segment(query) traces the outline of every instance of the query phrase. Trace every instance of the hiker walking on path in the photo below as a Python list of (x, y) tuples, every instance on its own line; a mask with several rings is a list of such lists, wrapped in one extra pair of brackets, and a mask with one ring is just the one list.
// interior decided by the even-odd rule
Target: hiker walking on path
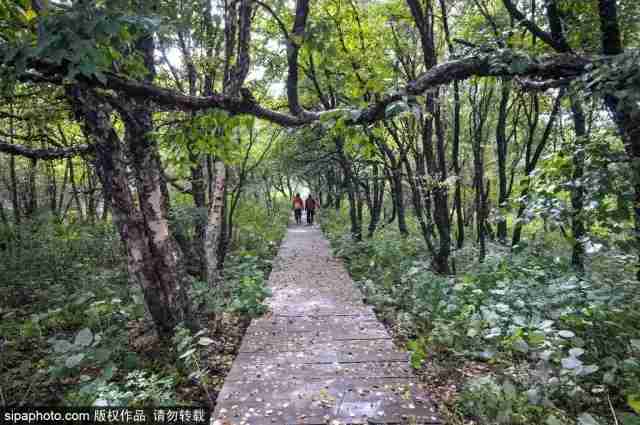
[(315, 213), (315, 209), (319, 206), (317, 201), (313, 199), (311, 194), (309, 194), (309, 195), (305, 202), (305, 207), (307, 219), (307, 223), (308, 225), (312, 225), (314, 220)]
[(299, 193), (297, 193), (293, 200), (293, 205), (294, 213), (296, 224), (301, 224), (302, 216), (302, 211), (304, 204), (302, 198), (301, 198)]

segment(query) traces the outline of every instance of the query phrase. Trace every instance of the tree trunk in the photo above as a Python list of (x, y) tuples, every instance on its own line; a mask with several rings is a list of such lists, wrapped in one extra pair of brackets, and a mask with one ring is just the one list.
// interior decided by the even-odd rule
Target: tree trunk
[(358, 217), (357, 204), (356, 195), (351, 185), (350, 184), (347, 190), (349, 209), (349, 213), (351, 224), (351, 234), (354, 241), (359, 241), (362, 239), (361, 234), (361, 229), (359, 224)]
[(584, 272), (584, 255), (585, 251), (584, 247), (585, 227), (583, 219), (583, 209), (584, 191), (582, 179), (584, 170), (586, 134), (586, 126), (584, 113), (581, 102), (577, 99), (575, 95), (570, 96), (571, 103), (572, 115), (574, 123), (574, 129), (576, 137), (576, 147), (573, 154), (573, 164), (572, 181), (571, 202), (572, 206), (571, 217), (572, 232), (573, 236), (572, 257), (572, 263), (578, 272)]
[[(422, 197), (419, 188), (420, 183), (415, 177), (409, 161), (405, 156), (403, 159), (407, 175), (407, 179), (411, 188), (412, 200), (414, 212), (420, 226), (421, 232), (424, 240), (427, 245), (429, 250), (432, 255), (435, 255), (435, 249), (432, 242), (432, 231), (430, 227), (430, 223), (427, 223), (423, 209), (422, 202)], [(430, 216), (426, 215), (427, 219), (430, 219)]]
[[(143, 219), (143, 229), (152, 258), (144, 261), (145, 275), (155, 275), (156, 282), (150, 289), (157, 293), (146, 295), (150, 310), (155, 308), (158, 318), (156, 322), (162, 335), (171, 335), (175, 326), (181, 322), (191, 320), (189, 304), (186, 294), (187, 277), (182, 264), (182, 254), (170, 232), (168, 220), (168, 199), (161, 175), (158, 148), (152, 136), (153, 125), (149, 105), (134, 104), (131, 112), (136, 121), (125, 120), (127, 137), (128, 150), (131, 156), (132, 167), (135, 173), (138, 199)], [(164, 305), (156, 305), (157, 301)]]
[(72, 190), (72, 198), (76, 205), (78, 216), (80, 221), (84, 221), (84, 217), (83, 210), (79, 196), (79, 192), (76, 181), (74, 167), (72, 158), (68, 159), (69, 174)]
[(209, 202), (208, 217), (205, 232), (205, 244), (207, 275), (207, 282), (212, 289), (220, 283), (220, 275), (218, 265), (218, 250), (220, 242), (224, 216), (224, 205), (226, 178), (226, 168), (224, 164), (221, 160), (214, 160), (212, 168), (213, 168), (214, 182), (212, 196)]
[(206, 281), (207, 269), (205, 258), (205, 244), (206, 222), (203, 218), (203, 212), (206, 211), (206, 199), (204, 173), (202, 159), (194, 156), (191, 160), (198, 164), (191, 166), (191, 191), (197, 212), (197, 219), (195, 225), (195, 242), (196, 250), (195, 255), (197, 258), (199, 280)]
[(479, 262), (483, 262), (485, 258), (486, 254), (485, 227), (484, 224), (485, 220), (484, 211), (485, 202), (484, 179), (483, 148), (481, 138), (474, 138), (473, 152), (474, 154), (474, 184), (476, 192), (475, 202), (476, 216), (476, 229), (479, 246)]
[(499, 216), (497, 226), (497, 237), (500, 242), (505, 244), (507, 240), (507, 223), (506, 218), (508, 211), (508, 180), (506, 170), (506, 163), (508, 155), (508, 141), (506, 135), (506, 126), (508, 113), (507, 108), (509, 100), (511, 88), (511, 82), (502, 79), (501, 84), (501, 95), (498, 119), (496, 130), (496, 147), (498, 163), (498, 204)]
[[(169, 338), (178, 324), (182, 322), (192, 325), (189, 304), (186, 294), (186, 277), (181, 267), (181, 254), (170, 235), (166, 214), (167, 201), (162, 189), (156, 146), (148, 130), (151, 126), (151, 116), (143, 104), (129, 112), (137, 117), (135, 125), (125, 120), (131, 161), (125, 160), (121, 142), (112, 124), (108, 105), (101, 103), (97, 96), (74, 87), (67, 91), (77, 118), (84, 124), (84, 131), (96, 141), (96, 170), (103, 186), (111, 192), (113, 203), (112, 213), (114, 222), (127, 249), (129, 276), (142, 288), (146, 304), (159, 334), (164, 338)], [(139, 209), (130, 188), (127, 168), (129, 161), (133, 165), (136, 175)]]
[(439, 241), (439, 247), (434, 260), (435, 269), (438, 273), (445, 274), (450, 274), (451, 270), (449, 264), (449, 259), (451, 247), (451, 234), (449, 217), (448, 188), (445, 183), (447, 177), (445, 143), (445, 137), (440, 114), (440, 107), (436, 105), (434, 117), (436, 128), (437, 178), (438, 186), (433, 189), (434, 209), (434, 221), (438, 231)]
[(49, 199), (49, 207), (53, 216), (57, 216), (57, 183), (55, 173), (55, 162), (51, 161), (46, 164), (47, 178), (47, 192)]
[[(62, 185), (60, 189), (60, 193), (59, 198), (57, 203), (59, 211), (58, 213), (60, 222), (64, 219), (64, 210), (63, 210), (65, 203), (64, 204), (65, 198), (65, 193), (67, 189), (68, 184), (68, 180), (69, 170), (68, 161), (65, 164), (65, 169), (63, 177)], [(104, 191), (104, 185), (103, 188)]]
[(396, 207), (397, 203), (396, 198), (395, 187), (393, 179), (391, 176), (391, 172), (387, 169), (385, 169), (386, 178), (389, 182), (391, 201), (391, 206), (392, 208), (391, 213), (386, 222), (387, 225), (392, 224), (395, 220), (397, 216), (397, 211)]
[(561, 99), (565, 92), (561, 89), (556, 98), (548, 121), (540, 140), (535, 148), (533, 142), (539, 114), (537, 96), (533, 96), (534, 106), (534, 114), (535, 120), (530, 125), (525, 157), (525, 169), (524, 186), (521, 192), (520, 197), (521, 200), (514, 228), (512, 240), (512, 246), (516, 245), (520, 242), (522, 225), (523, 227), (522, 216), (526, 208), (526, 196), (528, 195), (530, 182), (531, 174), (535, 169), (538, 161), (544, 151), (560, 109)]
[(28, 190), (29, 196), (26, 211), (26, 215), (31, 218), (35, 213), (38, 207), (37, 187), (36, 183), (37, 171), (37, 160), (31, 158), (29, 162), (28, 181)]
[(0, 220), (4, 226), (9, 226), (9, 222), (6, 214), (5, 211), (2, 199), (0, 199)]
[(226, 180), (230, 174), (230, 167), (226, 164), (224, 172), (225, 176), (225, 184), (222, 195), (221, 224), (220, 234), (217, 254), (218, 258), (217, 267), (220, 272), (222, 271), (229, 244), (229, 241), (232, 235), (231, 219), (228, 213), (228, 201)]
[(357, 218), (359, 229), (360, 234), (362, 233), (361, 226), (362, 228), (363, 219), (364, 201), (361, 193), (359, 189), (356, 192), (356, 202), (357, 214)]
[(18, 194), (18, 187), (17, 174), (16, 169), (15, 156), (11, 155), (10, 158), (10, 175), (11, 189), (10, 187), (13, 213), (14, 217), (15, 224), (18, 225), (21, 223), (21, 211), (19, 199)]
[(349, 214), (351, 222), (351, 233), (353, 240), (358, 241), (362, 240), (362, 234), (361, 223), (358, 218), (358, 198), (356, 183), (353, 174), (352, 165), (344, 151), (344, 143), (342, 139), (336, 137), (336, 148), (338, 156), (338, 161), (342, 169), (344, 176), (343, 184), (346, 186), (349, 206)]
[(384, 180), (380, 179), (378, 166), (374, 164), (373, 167), (373, 187), (371, 199), (370, 220), (368, 227), (368, 238), (372, 238), (374, 234), (380, 219), (384, 193)]

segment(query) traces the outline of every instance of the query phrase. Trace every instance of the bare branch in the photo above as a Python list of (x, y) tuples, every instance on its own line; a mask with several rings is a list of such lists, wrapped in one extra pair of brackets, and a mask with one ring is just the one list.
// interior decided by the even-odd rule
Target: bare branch
[[(346, 119), (350, 125), (367, 124), (384, 119), (385, 108), (393, 102), (401, 100), (407, 95), (419, 95), (430, 89), (456, 81), (464, 80), (474, 76), (482, 77), (491, 76), (517, 76), (530, 79), (545, 80), (572, 79), (585, 73), (587, 65), (593, 63), (596, 59), (569, 54), (558, 54), (545, 57), (538, 60), (520, 57), (519, 70), (515, 72), (507, 67), (493, 67), (497, 55), (487, 53), (442, 63), (435, 66), (394, 94), (386, 96), (359, 111), (355, 119)], [(104, 72), (104, 83), (94, 77), (78, 76), (80, 82), (92, 87), (115, 91), (129, 97), (140, 98), (152, 101), (162, 109), (192, 111), (216, 108), (235, 114), (248, 114), (287, 127), (294, 127), (309, 124), (319, 120), (320, 114), (306, 111), (301, 115), (296, 116), (279, 112), (262, 106), (249, 96), (236, 97), (217, 93), (207, 96), (190, 96), (168, 89), (122, 77), (116, 74)], [(60, 85), (65, 84), (63, 78), (67, 73), (65, 67), (42, 61), (32, 60), (28, 67), (38, 70), (37, 74), (33, 72), (23, 75), (21, 79)], [(297, 88), (290, 91), (294, 93), (293, 105), (297, 99)], [(289, 98), (291, 108), (293, 98)], [(295, 79), (297, 83), (297, 65)], [(291, 78), (288, 84), (294, 84)]]
[(289, 40), (290, 38), (288, 31), (285, 26), (284, 23), (271, 7), (259, 0), (252, 0), (254, 3), (260, 6), (268, 12), (276, 21), (286, 39)]
[(552, 35), (542, 29), (532, 21), (527, 19), (525, 16), (516, 6), (511, 0), (503, 0), (503, 4), (511, 16), (529, 30), (530, 32), (558, 51), (565, 52), (572, 51), (564, 39), (559, 40), (555, 39)]
[(96, 148), (92, 145), (80, 145), (66, 148), (50, 149), (32, 149), (19, 145), (2, 142), (0, 140), (0, 152), (24, 157), (36, 160), (50, 160), (67, 158), (92, 152)]
[(557, 88), (565, 87), (569, 86), (572, 80), (568, 78), (562, 78), (558, 79), (541, 81), (537, 81), (526, 79), (516, 78), (515, 80), (520, 86), (523, 90), (528, 91), (545, 91), (550, 89)]

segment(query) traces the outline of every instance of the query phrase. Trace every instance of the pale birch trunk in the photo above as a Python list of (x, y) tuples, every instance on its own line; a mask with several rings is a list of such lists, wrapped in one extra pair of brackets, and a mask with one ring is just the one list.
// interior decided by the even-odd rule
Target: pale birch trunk
[(218, 285), (220, 278), (220, 273), (218, 265), (219, 261), (218, 250), (222, 233), (222, 228), (224, 224), (224, 200), (226, 180), (226, 168), (222, 160), (215, 160), (213, 165), (214, 183), (212, 194), (209, 205), (207, 222), (205, 232), (205, 254), (207, 273), (207, 282), (212, 288)]

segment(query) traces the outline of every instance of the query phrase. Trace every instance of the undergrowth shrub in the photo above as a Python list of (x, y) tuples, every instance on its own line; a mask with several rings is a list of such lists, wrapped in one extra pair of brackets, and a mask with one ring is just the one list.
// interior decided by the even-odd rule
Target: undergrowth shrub
[[(44, 216), (31, 222), (9, 228), (0, 226), (0, 349), (3, 360), (0, 364), (0, 388), (6, 388), (3, 383), (10, 383), (11, 392), (3, 392), (1, 402), (10, 406), (29, 404), (70, 405), (165, 405), (183, 402), (176, 390), (178, 386), (188, 384), (197, 362), (206, 360), (207, 352), (190, 353), (181, 360), (185, 365), (179, 367), (171, 360), (176, 353), (183, 354), (195, 345), (204, 348), (201, 337), (179, 346), (180, 342), (190, 339), (185, 335), (172, 347), (159, 347), (153, 343), (153, 331), (140, 288), (131, 284), (127, 272), (123, 245), (111, 223), (81, 224), (61, 224)], [(223, 283), (214, 291), (206, 284), (194, 280), (188, 289), (197, 312), (220, 317), (227, 313), (244, 320), (262, 314), (266, 309), (264, 302), (269, 293), (265, 282), (286, 227), (288, 212), (284, 207), (273, 211), (272, 216), (249, 205), (236, 219), (237, 236), (227, 257)], [(186, 207), (172, 209), (171, 227), (188, 241), (193, 237), (193, 224), (203, 216), (198, 210)], [(202, 362), (200, 371), (208, 370)]]
[[(640, 298), (637, 285), (632, 276), (615, 271), (617, 282), (601, 271), (606, 258), (597, 258), (598, 267), (578, 276), (572, 269), (567, 258), (548, 254), (532, 245), (511, 254), (500, 247), (492, 248), (484, 263), (462, 262), (465, 253), (458, 253), (459, 274), (455, 277), (434, 275), (421, 243), (383, 228), (373, 238), (354, 243), (346, 234), (347, 223), (339, 214), (323, 218), (323, 228), (331, 240), (334, 252), (343, 258), (366, 299), (382, 317), (390, 321), (401, 336), (407, 337), (413, 366), (418, 367), (426, 360), (449, 358), (463, 363), (470, 360), (487, 362), (491, 371), (465, 384), (456, 408), (463, 414), (485, 423), (602, 424), (610, 417), (609, 400), (618, 409), (624, 425), (637, 423), (640, 412)], [(612, 252), (610, 264), (615, 264), (620, 259)]]

